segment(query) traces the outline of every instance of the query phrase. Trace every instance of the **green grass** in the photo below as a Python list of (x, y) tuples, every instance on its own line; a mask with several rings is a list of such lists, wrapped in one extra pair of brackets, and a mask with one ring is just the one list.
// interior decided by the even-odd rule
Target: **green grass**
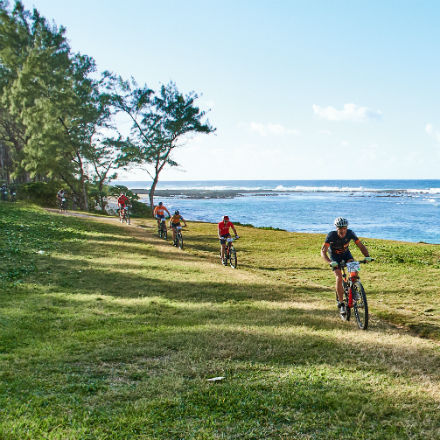
[[(0, 439), (440, 439), (440, 326), (438, 298), (440, 269), (440, 247), (376, 240), (364, 240), (377, 262), (362, 268), (361, 276), (368, 296), (373, 319), (367, 332), (357, 330), (354, 322), (346, 323), (337, 318), (333, 290), (334, 276), (320, 259), (319, 252), (324, 236), (238, 227), (241, 240), (236, 243), (240, 268), (234, 271), (219, 264), (215, 224), (191, 223), (184, 235), (186, 248), (184, 252), (155, 237), (156, 226), (152, 220), (137, 220), (138, 227), (121, 226), (111, 219), (69, 217), (5, 203), (0, 205), (0, 368)], [(212, 384), (207, 378), (225, 375), (225, 380)]]

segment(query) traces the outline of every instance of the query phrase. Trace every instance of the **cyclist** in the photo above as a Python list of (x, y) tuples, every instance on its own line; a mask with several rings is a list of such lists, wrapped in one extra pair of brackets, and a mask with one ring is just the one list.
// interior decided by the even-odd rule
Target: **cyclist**
[(60, 211), (64, 209), (65, 209), (66, 195), (64, 189), (60, 189), (57, 194), (57, 198), (59, 206)]
[(168, 210), (163, 204), (164, 203), (160, 202), (159, 203), (154, 209), (153, 214), (154, 216), (157, 220), (158, 225), (158, 229), (160, 229), (160, 225), (161, 219), (165, 218), (165, 212), (167, 212), (168, 216), (171, 217), (171, 216)]
[(329, 232), (321, 249), (321, 255), (324, 260), (329, 263), (333, 270), (336, 278), (336, 290), (338, 297), (338, 308), (341, 309), (341, 313), (345, 314), (343, 299), (344, 292), (342, 282), (342, 273), (338, 266), (341, 261), (349, 262), (354, 260), (349, 248), (350, 241), (353, 240), (365, 257), (366, 261), (371, 261), (371, 258), (367, 249), (352, 230), (348, 228), (348, 220), (341, 217), (335, 219), (334, 223), (336, 230)]
[(119, 212), (121, 218), (122, 220), (122, 213), (125, 208), (126, 210), (126, 205), (128, 208), (129, 203), (129, 199), (126, 195), (125, 193), (121, 192), (121, 193), (117, 200)]
[(1, 186), (0, 190), (1, 194), (1, 198), (3, 201), (7, 201), (8, 197), (8, 189), (5, 183)]
[(187, 227), (186, 221), (184, 219), (180, 214), (180, 213), (177, 209), (174, 213), (174, 215), (170, 217), (170, 221), (169, 226), (171, 230), (172, 228), (173, 238), (173, 245), (177, 247), (176, 237), (177, 229), (178, 225), (179, 227), (182, 220), (184, 224), (184, 227)]
[(236, 238), (239, 238), (235, 228), (233, 224), (230, 222), (229, 218), (226, 214), (218, 224), (218, 236), (220, 241), (221, 247), (221, 258), (223, 265), (226, 265), (226, 262), (224, 258), (225, 255), (226, 239), (231, 236), (229, 232), (230, 227), (234, 232)]

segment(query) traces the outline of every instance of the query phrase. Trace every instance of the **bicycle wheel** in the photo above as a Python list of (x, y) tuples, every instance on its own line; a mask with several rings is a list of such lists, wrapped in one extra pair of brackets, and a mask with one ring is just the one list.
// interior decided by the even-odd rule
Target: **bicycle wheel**
[(162, 235), (165, 240), (167, 240), (167, 230), (165, 226), (162, 231)]
[(183, 242), (183, 237), (181, 233), (178, 233), (177, 238), (177, 244), (179, 248), (183, 250), (184, 243)]
[(358, 282), (353, 283), (352, 292), (354, 300), (354, 304), (353, 306), (356, 319), (359, 328), (365, 331), (368, 327), (368, 319), (369, 317), (367, 300), (365, 292), (363, 287), (360, 281), (356, 281)]
[(230, 254), (230, 266), (235, 269), (237, 266), (237, 256), (235, 248), (232, 246), (231, 245)]
[(228, 263), (229, 259), (229, 250), (227, 246), (226, 246), (224, 254), (224, 257), (222, 261), (222, 263), (225, 267)]

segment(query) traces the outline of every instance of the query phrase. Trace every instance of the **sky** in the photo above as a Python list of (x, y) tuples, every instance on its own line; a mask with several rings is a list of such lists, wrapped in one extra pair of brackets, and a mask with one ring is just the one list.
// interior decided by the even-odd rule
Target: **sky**
[[(433, 0), (416, 1), (398, 0), (362, 1), (321, 0), (240, 0), (216, 2), (207, 0), (127, 0), (73, 0), (66, 2), (55, 0), (25, 0), (24, 5), (29, 9), (35, 7), (49, 20), (66, 28), (66, 34), (73, 50), (94, 57), (99, 71), (109, 70), (155, 89), (173, 80), (181, 92), (195, 91), (199, 95), (198, 104), (216, 130), (215, 134), (194, 136), (175, 152), (174, 158), (181, 166), (162, 171), (161, 180), (282, 179), (439, 179), (440, 147), (440, 2)], [(149, 180), (146, 171), (135, 169), (118, 177), (127, 180)]]

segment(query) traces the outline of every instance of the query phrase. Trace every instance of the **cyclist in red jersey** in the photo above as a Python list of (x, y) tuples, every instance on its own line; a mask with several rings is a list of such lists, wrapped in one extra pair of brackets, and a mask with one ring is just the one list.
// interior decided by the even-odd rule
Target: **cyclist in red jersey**
[(226, 263), (224, 260), (226, 241), (227, 238), (231, 236), (229, 232), (230, 227), (234, 232), (236, 238), (239, 238), (235, 228), (233, 224), (229, 221), (229, 217), (224, 215), (222, 221), (218, 223), (218, 236), (220, 241), (221, 247), (221, 259), (223, 264), (226, 265)]
[(126, 193), (121, 193), (117, 200), (118, 204), (118, 208), (120, 209), (124, 209), (127, 204), (128, 204), (129, 200), (129, 198), (124, 194)]
[[(127, 216), (128, 209), (128, 205), (130, 204), (129, 198), (124, 194), (126, 193), (121, 193), (117, 200), (118, 204), (118, 209), (121, 221), (122, 221), (123, 217), (123, 210), (127, 210), (127, 212), (125, 212), (125, 216)], [(129, 224), (129, 219), (128, 222)]]

